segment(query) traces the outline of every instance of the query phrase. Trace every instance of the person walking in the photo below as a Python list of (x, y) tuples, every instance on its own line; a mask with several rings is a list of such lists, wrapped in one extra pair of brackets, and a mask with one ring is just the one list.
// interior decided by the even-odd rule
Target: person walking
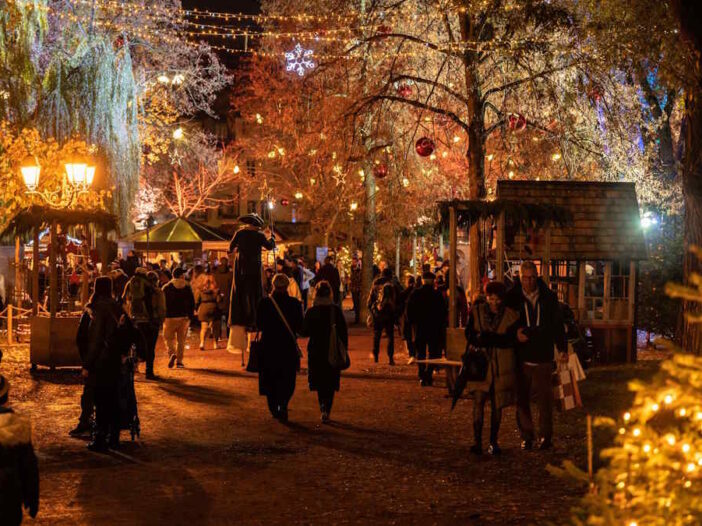
[(527, 261), (520, 266), (521, 280), (516, 282), (507, 297), (507, 305), (519, 312), (521, 327), (517, 334), (518, 343), (516, 348), (519, 365), (517, 380), (517, 422), (522, 438), (522, 449), (529, 450), (534, 447), (536, 439), (530, 403), (532, 391), (536, 393), (537, 405), (539, 412), (539, 449), (545, 450), (552, 447), (553, 423), (553, 407), (552, 374), (554, 370), (554, 345), (560, 354), (559, 359), (567, 361), (567, 344), (563, 320), (557, 297), (539, 277), (534, 263)]
[(362, 281), (361, 261), (355, 253), (352, 258), (350, 282), (350, 290), (353, 304), (354, 314), (354, 322), (357, 326), (360, 322), (361, 299)]
[(184, 272), (182, 268), (176, 268), (173, 273), (173, 279), (162, 289), (165, 297), (166, 307), (166, 317), (164, 323), (164, 337), (169, 357), (168, 367), (172, 369), (175, 364), (179, 369), (184, 367), (183, 360), (185, 345), (191, 317), (195, 309), (195, 303), (192, 290), (184, 278)]
[(23, 521), (23, 506), (32, 518), (36, 517), (39, 507), (39, 475), (37, 458), (32, 445), (31, 430), (31, 423), (28, 418), (18, 415), (10, 408), (6, 407), (9, 396), (9, 382), (0, 374), (0, 523), (7, 526), (19, 526)]
[(218, 320), (219, 314), (217, 305), (218, 291), (216, 282), (213, 276), (208, 273), (206, 278), (202, 283), (200, 288), (195, 291), (194, 296), (198, 319), (200, 322), (200, 341), (199, 350), (205, 350), (205, 340), (208, 330), (211, 331), (214, 341), (214, 349), (217, 349), (221, 329), (220, 325), (221, 321)]
[(394, 365), (394, 329), (396, 316), (397, 306), (396, 290), (390, 278), (382, 274), (374, 283), (370, 293), (367, 305), (372, 318), (373, 332), (373, 350), (372, 352), (375, 363), (378, 362), (380, 350), (380, 342), (384, 330), (388, 338), (387, 352), (389, 360), (389, 365)]
[(81, 375), (93, 386), (95, 403), (96, 429), (93, 440), (87, 447), (93, 451), (104, 452), (109, 447), (115, 450), (119, 445), (120, 422), (119, 403), (119, 383), (122, 361), (127, 355), (133, 342), (142, 337), (112, 295), (112, 280), (107, 277), (98, 277), (95, 282), (94, 291), (84, 311), (79, 328), (84, 333), (77, 336), (77, 340), (85, 342), (86, 352)]
[[(226, 317), (229, 311), (229, 303), (231, 295), (232, 284), (233, 276), (229, 261), (227, 257), (222, 257), (213, 274), (216, 282), (219, 293), (217, 306), (219, 311), (220, 319), (220, 324), (222, 318)], [(228, 336), (228, 327), (224, 330)], [(217, 335), (221, 337), (221, 334)]]
[(317, 392), (321, 415), (322, 423), (329, 422), (335, 392), (340, 390), (340, 370), (331, 366), (329, 360), (329, 352), (331, 341), (332, 326), (335, 327), (337, 339), (348, 350), (348, 332), (344, 315), (342, 309), (337, 305), (333, 303), (333, 292), (328, 282), (321, 281), (315, 286), (316, 292), (314, 304), (307, 312), (304, 319), (303, 334), (309, 337), (308, 348), (308, 378), (310, 390)]
[(408, 365), (415, 363), (415, 357), (414, 336), (412, 326), (407, 317), (407, 307), (410, 295), (415, 289), (415, 277), (412, 275), (407, 275), (406, 287), (402, 292), (400, 298), (400, 328), (402, 336), (408, 355)]
[(333, 296), (333, 300), (335, 304), (340, 304), (340, 296), (341, 278), (338, 270), (334, 265), (332, 256), (325, 256), (324, 263), (318, 271), (314, 280), (314, 285), (321, 281), (327, 281), (332, 288)]
[(308, 306), (309, 293), (311, 286), (311, 281), (315, 278), (315, 274), (310, 269), (306, 267), (304, 260), (301, 257), (298, 261), (298, 265), (302, 273), (302, 281), (301, 290), (303, 302), (303, 306), (306, 312)]
[(514, 348), (517, 342), (517, 331), (519, 327), (519, 314), (514, 310), (504, 306), (505, 286), (499, 282), (489, 282), (486, 287), (487, 302), (479, 305), (470, 313), (465, 332), (468, 348), (467, 352), (483, 352), (487, 353), (488, 369), (484, 382), (476, 382), (466, 387), (474, 394), (473, 413), (473, 421), (474, 443), (470, 451), (478, 455), (482, 454), (482, 435), (486, 402), (490, 400), (491, 410), (488, 454), (497, 455), (502, 451), (497, 443), (503, 408), (516, 403), (516, 386), (517, 362)]
[(166, 314), (166, 305), (165, 296), (160, 285), (159, 274), (155, 271), (150, 271), (147, 275), (153, 287), (152, 298), (152, 308), (149, 346), (148, 352), (150, 357), (155, 357), (155, 351), (159, 335), (161, 331)]
[(123, 306), (129, 317), (141, 336), (138, 344), (146, 364), (145, 378), (150, 379), (156, 379), (153, 367), (155, 358), (150, 343), (153, 339), (153, 322), (154, 314), (153, 303), (154, 287), (148, 277), (146, 268), (137, 267), (133, 276), (126, 285), (123, 296)]
[[(427, 359), (427, 351), (429, 359), (436, 359), (441, 358), (442, 346), (447, 325), (447, 319), (448, 311), (447, 304), (442, 294), (434, 288), (435, 275), (431, 272), (425, 272), (422, 276), (423, 282), (422, 286), (411, 293), (408, 299), (407, 312), (408, 321), (414, 331), (415, 337), (414, 347), (416, 359), (420, 361)], [(434, 366), (418, 362), (418, 373), (421, 386), (431, 386), (433, 382), (433, 376)]]
[(261, 300), (258, 307), (256, 316), (262, 344), (262, 354), (259, 358), (259, 394), (267, 397), (268, 407), (273, 417), (285, 423), (288, 419), (288, 404), (295, 390), (296, 374), (300, 364), (299, 348), (297, 344), (297, 334), (301, 331), (303, 323), (302, 303), (288, 295), (289, 278), (283, 274), (279, 273), (272, 278), (273, 290), (271, 295)]

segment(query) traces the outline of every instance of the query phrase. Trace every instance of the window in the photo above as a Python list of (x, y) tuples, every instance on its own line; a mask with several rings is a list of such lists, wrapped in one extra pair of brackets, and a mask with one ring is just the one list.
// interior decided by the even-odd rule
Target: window
[(614, 261), (612, 264), (612, 268), (610, 290), (610, 297), (614, 299), (628, 298), (629, 294), (629, 285), (630, 267), (628, 262), (624, 262)]
[(604, 319), (604, 292), (605, 284), (604, 280), (605, 268), (605, 263), (600, 261), (595, 262), (586, 262), (585, 267), (586, 272), (585, 281), (585, 308), (588, 319), (596, 320), (600, 320)]
[(253, 159), (247, 159), (246, 162), (246, 169), (249, 176), (249, 177), (254, 178), (256, 177), (256, 161)]

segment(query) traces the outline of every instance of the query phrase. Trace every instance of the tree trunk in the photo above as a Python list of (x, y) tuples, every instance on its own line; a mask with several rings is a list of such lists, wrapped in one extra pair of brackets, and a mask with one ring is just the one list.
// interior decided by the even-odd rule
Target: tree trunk
[(372, 169), (372, 165), (369, 160), (364, 166), (365, 176), (364, 186), (365, 188), (365, 202), (363, 232), (362, 265), (361, 314), (361, 320), (365, 320), (368, 314), (366, 302), (372, 286), (373, 278), (374, 251), (377, 232), (376, 219), (376, 203), (375, 188), (376, 184)]
[[(469, 149), (467, 155), (469, 162), (468, 172), (469, 178), (469, 197), (472, 200), (485, 198), (484, 159), (485, 141), (484, 132), (484, 113), (478, 65), (479, 58), (476, 52), (466, 51), (463, 57), (469, 117), (468, 144)], [(469, 235), (469, 294), (480, 289), (480, 240), (478, 223), (477, 221), (470, 226)], [(470, 41), (475, 39), (472, 21), (469, 15), (464, 14), (460, 16), (461, 24), (461, 36), (464, 41)], [(451, 261), (451, 265), (455, 268), (456, 262)]]
[[(685, 209), (684, 228), (684, 245), (687, 250), (692, 245), (702, 246), (702, 56), (702, 6), (697, 0), (675, 0), (673, 4), (681, 26), (681, 37), (693, 47), (696, 57), (694, 76), (696, 82), (686, 90), (685, 103), (685, 150), (683, 162), (683, 193)], [(688, 352), (702, 355), (702, 324), (693, 325), (684, 321), (683, 349)], [(684, 263), (684, 279), (686, 284), (692, 285), (690, 278), (694, 272), (702, 275), (702, 262), (686, 251)], [(699, 303), (684, 302), (684, 310), (686, 314), (699, 312), (702, 307)]]

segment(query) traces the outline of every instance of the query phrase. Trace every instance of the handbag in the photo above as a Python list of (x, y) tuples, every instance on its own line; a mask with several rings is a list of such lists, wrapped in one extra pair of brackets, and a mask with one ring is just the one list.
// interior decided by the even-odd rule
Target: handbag
[(479, 349), (475, 351), (468, 350), (463, 356), (462, 359), (463, 364), (459, 373), (462, 376), (469, 382), (482, 382), (486, 380), (488, 368), (488, 361), (487, 354), (484, 349)]
[(297, 341), (297, 337), (291, 328), (289, 324), (282, 311), (275, 300), (272, 295), (269, 297), (272, 302), (289, 333), (293, 339), (296, 347), (298, 357), (298, 361), (304, 356), (299, 346)]
[(334, 307), (331, 310), (331, 323), (329, 344), (328, 357), (328, 361), (332, 368), (340, 370), (344, 370), (350, 368), (350, 358), (347, 350), (337, 333)]
[(577, 384), (573, 377), (572, 371), (568, 368), (567, 364), (559, 363), (556, 371), (553, 375), (553, 392), (554, 398), (557, 403), (560, 410), (565, 411), (579, 407), (582, 407), (582, 402)]
[(250, 343), (249, 355), (249, 359), (246, 368), (248, 372), (256, 373), (260, 372), (260, 367), (262, 359), (263, 349), (263, 343), (260, 338), (260, 334), (261, 333), (257, 332), (255, 337)]

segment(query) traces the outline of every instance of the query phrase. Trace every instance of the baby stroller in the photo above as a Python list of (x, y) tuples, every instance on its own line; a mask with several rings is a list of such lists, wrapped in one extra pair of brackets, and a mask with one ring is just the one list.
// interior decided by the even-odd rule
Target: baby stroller
[(120, 430), (129, 430), (132, 442), (136, 437), (140, 437), (140, 423), (138, 413), (137, 401), (134, 386), (134, 373), (137, 361), (136, 346), (132, 345), (126, 359), (123, 363), (121, 368), (119, 386), (119, 401), (120, 423)]

